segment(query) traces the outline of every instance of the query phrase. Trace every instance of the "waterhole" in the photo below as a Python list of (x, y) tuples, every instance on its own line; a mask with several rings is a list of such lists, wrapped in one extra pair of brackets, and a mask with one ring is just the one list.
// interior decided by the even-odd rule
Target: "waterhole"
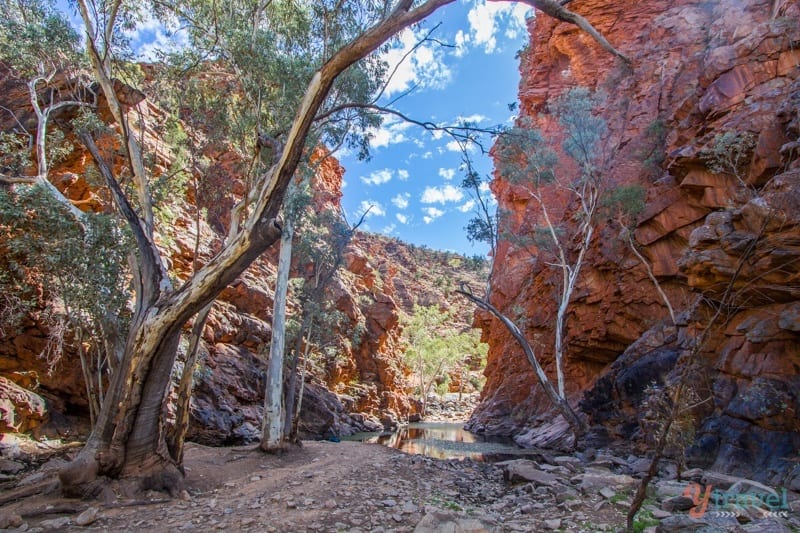
[(409, 454), (417, 454), (439, 459), (463, 459), (468, 458), (478, 461), (494, 462), (526, 455), (534, 452), (517, 447), (510, 438), (490, 437), (474, 434), (464, 430), (461, 424), (449, 423), (415, 423), (402, 427), (393, 433), (359, 433), (346, 439), (378, 444), (398, 449)]

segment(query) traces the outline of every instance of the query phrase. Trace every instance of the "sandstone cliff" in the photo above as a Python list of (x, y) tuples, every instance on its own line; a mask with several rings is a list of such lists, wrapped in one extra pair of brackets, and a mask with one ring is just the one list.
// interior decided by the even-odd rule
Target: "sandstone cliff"
[[(676, 360), (695, 351), (693, 381), (703, 405), (695, 409), (697, 433), (691, 455), (695, 462), (722, 470), (751, 473), (776, 484), (800, 482), (794, 467), (800, 445), (800, 339), (797, 326), (800, 256), (797, 200), (800, 196), (800, 164), (797, 147), (800, 106), (800, 3), (793, 1), (626, 1), (589, 0), (569, 5), (591, 22), (633, 62), (627, 66), (603, 51), (573, 26), (541, 16), (530, 22), (531, 44), (521, 55), (520, 116), (534, 118), (547, 136), (558, 138), (556, 122), (547, 117), (547, 103), (571, 87), (584, 86), (608, 94), (600, 114), (607, 122), (613, 155), (606, 178), (607, 186), (640, 185), (646, 189), (646, 209), (639, 217), (634, 237), (679, 314), (676, 329), (640, 261), (632, 254), (614, 221), (601, 221), (567, 316), (567, 389), (572, 402), (579, 405), (595, 428), (586, 443), (599, 446), (617, 439), (641, 439), (641, 404), (645, 386), (677, 380)], [(532, 444), (559, 440), (560, 432), (540, 427), (554, 416), (523, 355), (500, 323), (482, 315), (478, 317), (490, 346), (486, 387), (469, 426), (489, 433), (515, 434), (521, 443)], [(552, 295), (559, 285), (554, 272), (512, 241), (501, 241), (492, 278), (492, 303), (512, 316), (515, 307), (524, 309), (528, 339), (537, 339), (548, 369), (553, 372), (551, 350), (556, 303)], [(504, 215), (502, 230), (517, 235), (532, 231), (540, 214), (531, 198), (512, 184), (497, 179), (493, 187)], [(755, 141), (741, 175), (714, 171), (705, 156), (719, 134), (746, 134)], [(574, 207), (560, 204), (561, 220), (569, 226)], [(721, 302), (725, 302), (724, 317), (704, 331)], [(729, 285), (735, 298), (724, 298)]]

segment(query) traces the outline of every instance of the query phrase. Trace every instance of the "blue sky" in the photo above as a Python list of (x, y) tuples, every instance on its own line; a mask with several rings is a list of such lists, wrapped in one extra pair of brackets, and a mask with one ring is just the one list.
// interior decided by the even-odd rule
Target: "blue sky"
[[(420, 26), (401, 35), (386, 58), (393, 65), (434, 26), (441, 24), (431, 37), (454, 47), (442, 47), (433, 42), (426, 42), (401, 64), (380, 104), (386, 104), (414, 86), (414, 90), (392, 106), (413, 119), (441, 124), (455, 124), (459, 118), (470, 120), (480, 127), (509, 124), (513, 117), (508, 105), (516, 101), (519, 81), (517, 53), (528, 40), (524, 16), (532, 13), (527, 6), (513, 3), (460, 0), (436, 12)], [(471, 199), (460, 186), (464, 174), (460, 168), (462, 155), (451, 137), (435, 135), (419, 127), (388, 116), (382, 127), (373, 132), (370, 161), (364, 163), (348, 153), (337, 154), (346, 170), (343, 205), (350, 221), (357, 220), (367, 207), (371, 205), (363, 229), (397, 237), (406, 242), (473, 255), (487, 253), (488, 245), (470, 243), (463, 228), (474, 214)], [(477, 169), (483, 177), (492, 172), (491, 159), (475, 148), (470, 154)]]
[[(514, 117), (507, 105), (516, 101), (519, 81), (517, 53), (528, 41), (524, 18), (534, 13), (529, 7), (515, 2), (487, 2), (483, 0), (458, 0), (439, 10), (415, 28), (406, 30), (395, 39), (385, 57), (395, 75), (391, 79), (379, 104), (385, 105), (396, 100), (391, 107), (416, 120), (433, 122), (440, 125), (454, 125), (460, 120), (468, 120), (479, 128), (510, 124)], [(410, 243), (472, 255), (487, 254), (488, 245), (468, 242), (464, 228), (474, 213), (470, 196), (460, 186), (463, 176), (461, 167), (462, 154), (451, 137), (432, 133), (393, 117), (387, 117), (382, 127), (372, 131), (371, 160), (360, 161), (353, 155), (340, 150), (336, 155), (346, 170), (343, 191), (343, 206), (350, 222), (354, 222), (370, 207), (362, 229), (393, 236)], [(180, 33), (170, 36), (158, 22), (150, 17), (128, 34), (143, 59), (153, 59), (155, 49), (185, 45)], [(477, 171), (484, 177), (492, 172), (491, 159), (473, 146), (470, 155)], [(406, 55), (434, 26), (436, 31), (429, 37), (450, 46), (442, 46), (430, 40)], [(59, 7), (70, 14), (77, 27), (82, 25), (72, 9), (66, 8), (64, 0), (57, 0)], [(484, 145), (487, 150), (492, 142), (487, 138)]]

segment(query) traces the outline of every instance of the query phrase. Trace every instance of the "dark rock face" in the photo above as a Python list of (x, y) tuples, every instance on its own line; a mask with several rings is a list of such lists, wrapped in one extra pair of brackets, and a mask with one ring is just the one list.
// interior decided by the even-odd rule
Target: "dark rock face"
[[(643, 267), (620, 238), (619, 225), (601, 219), (568, 312), (566, 377), (568, 397), (582, 408), (595, 428), (590, 436), (598, 443), (640, 438), (641, 400), (648, 383), (674, 383), (691, 359), (691, 385), (704, 403), (696, 411), (696, 441), (690, 457), (699, 463), (776, 483), (790, 483), (800, 428), (797, 402), (800, 368), (797, 279), (800, 275), (800, 164), (797, 140), (800, 136), (800, 2), (663, 0), (625, 1), (589, 0), (573, 6), (633, 61), (631, 68), (618, 63), (572, 26), (541, 16), (531, 22), (531, 47), (521, 55), (520, 114), (532, 118), (548, 138), (561, 138), (555, 119), (546, 115), (547, 104), (569, 87), (584, 86), (608, 93), (599, 115), (606, 120), (613, 147), (606, 186), (639, 185), (646, 191), (646, 206), (636, 222), (635, 239), (679, 315), (677, 328), (672, 328), (665, 307)], [(494, 433), (525, 435), (551, 417), (549, 404), (519, 348), (501, 324), (481, 314), (477, 319), (490, 345), (486, 386), (470, 426)], [(538, 340), (544, 368), (554, 376), (552, 345), (556, 303), (552, 295), (559, 285), (551, 267), (530, 261), (530, 253), (514, 242), (502, 240), (499, 245), (492, 282), (492, 304), (508, 314), (526, 316), (526, 335)], [(502, 231), (523, 236), (532, 232), (541, 216), (535, 202), (518, 187), (498, 179), (492, 187), (505, 214)], [(748, 135), (754, 142), (737, 171), (714, 169), (706, 156), (720, 134)], [(559, 222), (569, 231), (574, 211), (557, 191), (545, 191)], [(708, 327), (711, 318), (722, 305), (724, 313)]]

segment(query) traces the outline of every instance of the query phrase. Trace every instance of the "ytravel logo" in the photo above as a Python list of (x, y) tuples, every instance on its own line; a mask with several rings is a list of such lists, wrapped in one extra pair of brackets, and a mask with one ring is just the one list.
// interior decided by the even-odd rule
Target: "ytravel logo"
[(744, 493), (727, 490), (718, 490), (709, 485), (704, 486), (696, 483), (691, 483), (684, 489), (683, 496), (690, 498), (695, 505), (689, 511), (689, 516), (696, 519), (704, 517), (707, 512), (712, 512), (717, 516), (738, 516), (749, 510), (761, 510), (764, 516), (783, 517), (788, 517), (790, 508), (787, 499), (787, 492), (784, 487), (778, 491), (764, 491), (752, 490)]

